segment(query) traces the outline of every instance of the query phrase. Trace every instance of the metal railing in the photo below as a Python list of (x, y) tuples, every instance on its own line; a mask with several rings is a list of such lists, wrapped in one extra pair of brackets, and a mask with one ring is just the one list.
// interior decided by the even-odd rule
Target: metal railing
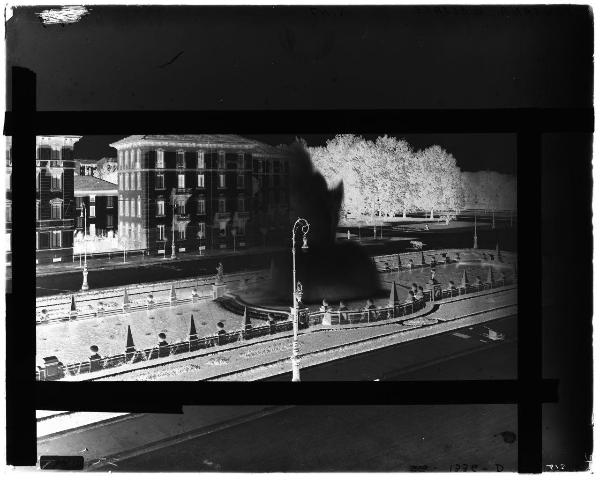
[[(132, 352), (65, 365), (61, 363), (37, 368), (36, 380), (50, 380), (107, 369), (129, 364), (187, 353), (292, 330), (294, 326), (288, 312), (244, 305), (251, 318), (267, 320), (270, 324), (255, 327), (249, 326), (236, 331), (226, 332), (222, 331), (216, 334), (199, 338), (191, 338), (186, 341), (161, 345)], [(299, 315), (299, 328), (304, 329), (317, 325), (330, 326), (354, 325), (364, 323), (373, 323), (405, 317), (424, 309), (430, 300), (440, 300), (511, 285), (512, 283), (504, 280), (450, 288), (425, 291), (423, 297), (415, 300), (390, 306), (359, 310), (346, 310), (310, 312), (304, 308)], [(425, 328), (425, 324), (415, 328)], [(49, 376), (48, 371), (54, 373)]]

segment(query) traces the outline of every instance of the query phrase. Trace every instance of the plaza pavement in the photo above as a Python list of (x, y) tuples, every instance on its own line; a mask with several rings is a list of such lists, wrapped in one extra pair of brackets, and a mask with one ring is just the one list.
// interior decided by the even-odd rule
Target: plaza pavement
[[(389, 346), (511, 316), (517, 315), (517, 289), (515, 285), (453, 298), (428, 305), (426, 309), (409, 316), (373, 324), (326, 327), (322, 325), (299, 331), (300, 367), (314, 365), (351, 356)], [(67, 377), (63, 381), (101, 380), (120, 381), (158, 380), (167, 381), (226, 380), (257, 380), (291, 371), (290, 359), (292, 336), (291, 331), (276, 334), (218, 347), (205, 351), (195, 352), (118, 367), (107, 370)], [(402, 325), (407, 320), (416, 318), (422, 320), (433, 319), (437, 322), (432, 325)]]

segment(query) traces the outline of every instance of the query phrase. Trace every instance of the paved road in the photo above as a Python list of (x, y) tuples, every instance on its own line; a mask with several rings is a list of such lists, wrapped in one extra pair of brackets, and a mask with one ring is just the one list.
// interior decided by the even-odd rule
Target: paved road
[(386, 472), (411, 471), (450, 472), (458, 464), (467, 464), (476, 471), (515, 471), (517, 467), (517, 441), (509, 443), (503, 439), (502, 432), (516, 432), (517, 420), (517, 407), (510, 405), (421, 406), (300, 406), (250, 422), (125, 460), (119, 461), (102, 469), (115, 471), (212, 472), (270, 472), (293, 471), (303, 472), (354, 471)]
[[(239, 255), (230, 255), (218, 258), (211, 256), (194, 258), (183, 261), (174, 261), (166, 260), (160, 263), (145, 264), (137, 262), (127, 266), (112, 270), (108, 269), (104, 270), (89, 269), (88, 282), (91, 288), (101, 288), (145, 282), (155, 282), (167, 280), (173, 280), (198, 276), (215, 274), (218, 262), (222, 261), (225, 273), (264, 268), (268, 268), (270, 264), (270, 253), (261, 252)], [(36, 297), (69, 292), (75, 292), (80, 290), (82, 281), (82, 271), (71, 271), (36, 277)]]
[[(381, 381), (410, 380), (479, 380), (512, 379), (517, 378), (517, 317), (512, 317), (489, 322), (485, 325), (506, 335), (506, 341), (495, 342), (481, 336), (488, 331), (483, 325), (479, 325), (395, 345), (355, 356), (302, 369), (301, 374), (302, 381), (365, 381), (377, 379)], [(269, 377), (266, 381), (291, 381), (291, 373)], [(485, 362), (472, 363), (469, 359), (486, 355)], [(484, 352), (490, 352), (489, 357)]]
[[(102, 470), (125, 471), (239, 471), (250, 472), (299, 471), (409, 471), (413, 470), (447, 472), (458, 464), (467, 464), (478, 471), (515, 470), (517, 466), (517, 442), (506, 441), (501, 432), (517, 432), (517, 407), (512, 405), (396, 406), (375, 406), (299, 406), (225, 429), (117, 461), (116, 465), (106, 465)], [(484, 378), (510, 378), (514, 373), (516, 342), (495, 344), (460, 357), (441, 359), (421, 367), (398, 372), (388, 379), (432, 379), (481, 378), (480, 373), (485, 372)]]
[[(125, 266), (116, 262), (111, 265), (106, 265), (101, 271), (96, 267), (89, 269), (88, 282), (92, 288), (99, 288), (130, 284), (142, 281), (147, 282), (179, 279), (206, 274), (213, 275), (218, 261), (222, 261), (226, 273), (255, 268), (267, 268), (270, 263), (271, 252), (254, 251), (249, 253), (233, 255), (227, 252), (224, 256), (189, 257), (178, 261), (154, 259), (140, 261), (139, 257)], [(471, 248), (473, 244), (473, 232), (471, 228), (460, 228), (441, 231), (423, 231), (406, 233), (384, 228), (384, 239), (363, 239), (362, 243), (370, 255), (381, 255), (406, 251), (410, 247), (408, 238), (422, 240), (428, 249), (447, 248)], [(36, 279), (36, 296), (41, 296), (80, 291), (82, 280), (81, 271), (60, 271), (50, 270), (55, 274), (43, 276), (39, 274)], [(478, 228), (478, 240), (480, 248), (494, 249), (498, 241), (503, 250), (514, 250), (516, 246), (516, 229), (499, 229), (493, 230), (488, 226)], [(9, 292), (12, 287), (10, 278), (7, 278)], [(354, 235), (359, 229), (350, 229)], [(11, 276), (10, 269), (6, 275)]]

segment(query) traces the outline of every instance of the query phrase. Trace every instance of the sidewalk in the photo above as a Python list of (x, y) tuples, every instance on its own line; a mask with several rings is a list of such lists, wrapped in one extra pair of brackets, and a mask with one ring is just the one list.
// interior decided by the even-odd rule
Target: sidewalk
[[(176, 259), (171, 259), (168, 255), (164, 258), (161, 256), (152, 256), (136, 253), (132, 256), (126, 254), (126, 261), (123, 263), (123, 252), (117, 252), (111, 253), (111, 257), (94, 258), (89, 256), (87, 260), (88, 270), (114, 270), (139, 266), (175, 264), (212, 258), (216, 260), (227, 257), (242, 257), (249, 255), (261, 253), (266, 254), (270, 254), (283, 251), (283, 247), (251, 247), (246, 249), (233, 251), (232, 249), (212, 250), (206, 253), (201, 254), (194, 252), (178, 253)], [(36, 275), (37, 277), (73, 272), (80, 272), (82, 269), (79, 264), (79, 255), (75, 255), (75, 262), (61, 262), (53, 264), (36, 265)], [(81, 259), (82, 265), (84, 260), (82, 255)]]

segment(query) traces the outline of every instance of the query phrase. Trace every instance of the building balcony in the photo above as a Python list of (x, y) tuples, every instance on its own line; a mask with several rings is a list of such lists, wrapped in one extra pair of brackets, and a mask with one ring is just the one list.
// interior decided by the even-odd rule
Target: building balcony
[(175, 191), (176, 194), (191, 194), (192, 192), (192, 188), (176, 188)]
[(39, 229), (64, 228), (74, 228), (74, 219), (49, 219), (47, 220), (36, 220), (36, 228)]
[(218, 221), (227, 221), (231, 218), (231, 214), (228, 212), (220, 212), (215, 214), (215, 220)]

